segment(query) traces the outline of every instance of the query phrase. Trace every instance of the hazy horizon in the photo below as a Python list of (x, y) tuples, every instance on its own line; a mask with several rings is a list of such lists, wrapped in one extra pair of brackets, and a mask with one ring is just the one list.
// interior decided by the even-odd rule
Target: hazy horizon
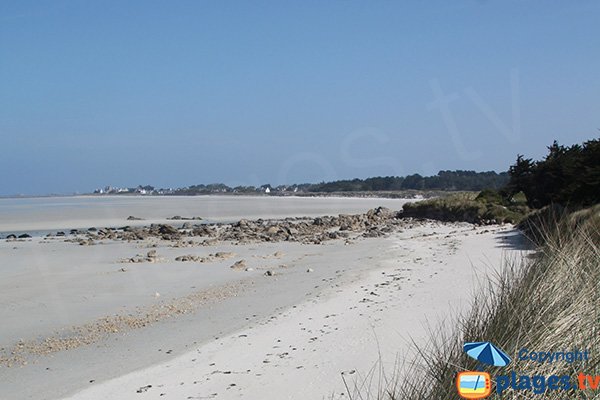
[[(88, 191), (76, 191), (69, 193), (56, 193), (18, 194), (0, 194), (0, 198), (38, 197), (67, 196), (87, 195), (92, 194), (99, 194), (94, 192), (100, 189), (105, 189), (110, 186), (113, 189), (136, 189), (141, 186), (153, 186), (156, 190), (163, 189), (183, 189), (198, 185), (219, 185), (224, 184), (232, 189), (236, 187), (223, 182), (196, 182), (185, 184), (178, 186), (169, 185), (165, 186), (157, 186), (152, 184), (152, 182), (145, 182), (141, 183), (133, 183), (121, 186), (112, 185), (111, 183), (107, 183), (94, 188)], [(253, 186), (258, 189), (263, 186), (268, 185), (275, 188), (279, 186), (310, 185), (316, 185), (322, 183), (328, 183), (332, 181), (320, 181), (318, 182), (289, 182), (278, 185), (274, 185), (269, 182), (265, 182), (259, 185), (247, 185), (241, 184), (237, 186)], [(341, 178), (335, 181), (340, 181), (358, 179), (377, 178), (382, 176), (368, 176), (370, 177), (360, 178), (355, 177), (349, 178)], [(472, 171), (478, 173), (484, 173), (493, 172), (499, 174), (505, 173), (509, 171)], [(423, 178), (426, 178), (437, 175), (437, 173), (430, 175), (422, 175)], [(439, 188), (424, 189), (427, 190), (435, 191), (439, 190), (446, 190)], [(123, 194), (134, 195), (137, 193), (131, 192), (126, 192)], [(408, 191), (416, 189), (401, 189)], [(103, 195), (107, 195), (108, 193), (98, 193)], [(399, 176), (404, 179), (407, 176)], [(440, 170), (438, 173), (444, 171)], [(457, 172), (453, 170), (452, 172)]]
[(316, 182), (377, 176), (434, 175), (440, 170), (506, 171), (518, 154), (540, 159), (554, 139), (569, 146), (598, 136), (600, 48), (599, 3), (591, 1), (533, 3), (516, 1), (404, 2), (240, 2), (85, 2), (65, 0), (54, 2), (3, 2), (0, 6), (0, 130), (3, 143), (0, 164), (0, 195), (36, 195), (87, 192), (108, 185), (127, 187), (149, 184), (158, 187), (182, 187), (194, 184), (221, 182), (230, 186)]

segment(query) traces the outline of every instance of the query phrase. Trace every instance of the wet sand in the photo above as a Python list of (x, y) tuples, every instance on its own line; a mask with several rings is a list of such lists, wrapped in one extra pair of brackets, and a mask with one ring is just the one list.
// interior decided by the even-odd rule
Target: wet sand
[[(49, 198), (0, 199), (0, 231), (5, 233), (18, 232), (79, 229), (93, 227), (115, 227), (124, 225), (141, 226), (153, 223), (172, 223), (169, 219), (174, 216), (190, 217), (200, 217), (210, 222), (232, 222), (240, 219), (277, 218), (300, 216), (315, 217), (325, 215), (350, 214), (363, 213), (372, 208), (383, 206), (396, 210), (401, 209), (403, 204), (412, 200), (402, 199), (355, 198), (329, 198), (246, 196), (211, 196), (84, 196)], [(144, 220), (126, 221), (130, 215)]]

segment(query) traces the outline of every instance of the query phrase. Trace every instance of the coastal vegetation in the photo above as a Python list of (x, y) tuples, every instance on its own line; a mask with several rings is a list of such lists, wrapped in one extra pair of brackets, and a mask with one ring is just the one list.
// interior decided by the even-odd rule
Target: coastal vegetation
[(529, 209), (521, 196), (507, 201), (492, 190), (484, 190), (478, 194), (473, 192), (453, 194), (412, 203), (405, 204), (403, 208), (403, 217), (425, 218), (451, 222), (460, 221), (482, 224), (519, 223)]
[(329, 182), (296, 184), (273, 186), (269, 184), (258, 186), (241, 186), (231, 187), (222, 183), (206, 184), (199, 184), (181, 188), (157, 188), (151, 185), (139, 186), (132, 188), (119, 188), (108, 186), (94, 191), (95, 194), (132, 194), (155, 195), (194, 195), (217, 194), (268, 194), (273, 195), (335, 193), (383, 192), (416, 191), (479, 191), (487, 188), (498, 189), (504, 187), (509, 179), (508, 172), (497, 173), (493, 171), (481, 172), (458, 170), (454, 171), (439, 171), (437, 175), (431, 176), (423, 176), (416, 174), (403, 177), (397, 176), (375, 177), (364, 179), (338, 180)]
[[(538, 399), (542, 395), (547, 399), (582, 398), (597, 398), (598, 392), (593, 390), (580, 390), (577, 376), (581, 372), (599, 376), (600, 367), (598, 326), (599, 316), (596, 304), (600, 304), (600, 159), (600, 141), (591, 140), (580, 145), (565, 147), (553, 142), (544, 160), (536, 161), (519, 156), (509, 170), (510, 180), (503, 189), (482, 191), (478, 196), (453, 196), (405, 205), (404, 213), (441, 219), (475, 221), (494, 216), (494, 211), (506, 213), (511, 222), (519, 222), (518, 227), (537, 246), (534, 253), (519, 260), (507, 260), (498, 272), (484, 281), (483, 290), (474, 298), (471, 310), (454, 321), (453, 326), (443, 326), (433, 333), (427, 345), (418, 349), (419, 358), (406, 365), (400, 376), (409, 378), (396, 380), (381, 396), (390, 399), (457, 399), (454, 383), (457, 372), (478, 370), (481, 366), (463, 352), (464, 342), (490, 341), (516, 356), (522, 348), (550, 351), (585, 350), (594, 355), (585, 364), (563, 362), (545, 363), (529, 360), (515, 360), (505, 368), (492, 367), (488, 371), (491, 375), (542, 376), (568, 376), (573, 387), (567, 390), (552, 390), (542, 382), (523, 391), (511, 386), (504, 391), (502, 398)], [(493, 390), (490, 398), (501, 398)]]
[(404, 177), (391, 176), (385, 177), (376, 177), (364, 179), (342, 180), (311, 185), (306, 189), (310, 192), (371, 191), (414, 190), (436, 190), (459, 191), (479, 191), (487, 188), (498, 189), (504, 186), (508, 181), (509, 177), (507, 172), (497, 173), (493, 171), (481, 172), (457, 170), (455, 171), (439, 171), (437, 175), (424, 177), (418, 174), (409, 175)]
[(567, 147), (560, 145), (555, 141), (548, 149), (548, 155), (542, 161), (533, 161), (520, 155), (514, 165), (509, 168), (510, 179), (506, 187), (502, 190), (502, 194), (509, 198), (516, 193), (524, 193), (529, 206), (536, 209), (552, 204), (559, 204), (570, 207), (592, 206), (600, 201), (600, 140), (596, 139), (585, 142), (581, 145), (577, 144)]
[(446, 221), (464, 221), (474, 223), (518, 223), (533, 211), (543, 214), (546, 207), (564, 209), (574, 211), (600, 202), (600, 140), (590, 140), (581, 145), (577, 144), (567, 147), (560, 145), (555, 141), (548, 149), (548, 154), (543, 160), (535, 161), (519, 155), (514, 165), (509, 168), (509, 179), (505, 186), (498, 188), (488, 188), (477, 194), (456, 194), (404, 205), (404, 216), (435, 219)]
[[(463, 342), (490, 341), (515, 356), (509, 366), (501, 368), (493, 367), (486, 370), (493, 376), (515, 373), (519, 376), (570, 376), (573, 384), (577, 383), (577, 375), (581, 372), (598, 375), (600, 369), (598, 325), (598, 311), (595, 305), (600, 303), (600, 269), (598, 263), (600, 259), (600, 206), (597, 205), (571, 214), (554, 215), (556, 223), (540, 224), (536, 228), (542, 240), (534, 257), (508, 261), (497, 275), (491, 279), (473, 301), (471, 310), (456, 321), (452, 327), (444, 327), (432, 334), (428, 345), (419, 349), (419, 359), (406, 368), (410, 370), (409, 379), (403, 379), (387, 390), (387, 399), (456, 399), (455, 377), (458, 372), (478, 370), (477, 362), (466, 355), (462, 348)], [(515, 359), (522, 348), (549, 351), (588, 350), (593, 356), (586, 364), (565, 362), (547, 363)], [(597, 398), (597, 391), (573, 389), (566, 391), (538, 387), (527, 390), (506, 389), (501, 398), (535, 399), (543, 396), (547, 399), (584, 398)], [(501, 397), (496, 393), (492, 392), (492, 399)]]

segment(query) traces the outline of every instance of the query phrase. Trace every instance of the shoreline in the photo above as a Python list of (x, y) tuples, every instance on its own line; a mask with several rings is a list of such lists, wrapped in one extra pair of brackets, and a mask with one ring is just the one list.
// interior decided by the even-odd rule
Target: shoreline
[[(380, 207), (363, 214), (316, 217), (316, 218), (301, 217), (267, 220), (242, 220), (232, 224), (215, 224), (199, 225), (186, 222), (179, 228), (169, 225), (156, 225), (115, 229), (105, 228), (93, 231), (80, 232), (67, 236), (57, 236), (3, 240), (0, 250), (12, 250), (8, 255), (7, 264), (11, 263), (28, 265), (32, 257), (38, 258), (38, 253), (61, 252), (57, 259), (46, 258), (42, 269), (39, 264), (29, 270), (31, 274), (54, 274), (62, 268), (71, 274), (76, 274), (72, 267), (62, 265), (68, 254), (70, 264), (81, 265), (88, 264), (89, 273), (116, 274), (120, 275), (132, 268), (140, 277), (135, 279), (159, 278), (165, 268), (176, 269), (190, 273), (190, 268), (213, 268), (207, 271), (192, 271), (204, 277), (213, 276), (208, 284), (202, 284), (201, 290), (211, 289), (214, 284), (220, 285), (232, 281), (224, 267), (256, 275), (255, 270), (264, 272), (267, 276), (278, 275), (277, 270), (289, 268), (284, 262), (296, 262), (304, 258), (308, 249), (321, 250), (321, 245), (330, 244), (338, 249), (368, 238), (383, 238), (396, 230), (422, 224), (416, 221), (398, 219), (396, 212)], [(77, 342), (90, 344), (89, 331), (97, 327), (102, 330), (118, 329), (119, 325), (130, 325), (134, 323), (107, 317), (95, 325), (91, 322), (72, 328), (76, 341), (71, 340), (67, 331), (59, 337), (47, 338), (42, 344), (20, 340), (10, 352), (17, 355), (30, 349), (43, 353), (62, 348), (73, 348)], [(271, 254), (256, 255), (251, 253), (260, 245), (264, 249), (267, 245), (276, 250)], [(93, 291), (92, 287), (75, 291), (68, 286), (61, 289), (57, 285), (53, 290), (62, 292), (66, 290), (85, 296), (86, 290)], [(66, 309), (63, 304), (61, 312), (70, 316), (80, 314), (77, 309)], [(153, 315), (158, 311), (141, 309), (137, 313)], [(264, 265), (253, 266), (256, 256)], [(111, 284), (118, 278), (110, 277), (107, 282)], [(198, 297), (201, 293), (190, 293), (189, 296)], [(72, 275), (73, 283), (77, 282), (77, 275)], [(169, 303), (159, 307), (173, 307)], [(130, 315), (130, 319), (135, 321), (137, 317)], [(0, 358), (6, 363), (9, 357)], [(61, 281), (55, 284), (65, 286)], [(163, 291), (169, 288), (161, 285)], [(157, 290), (155, 297), (161, 297)], [(90, 252), (96, 253), (90, 258)], [(219, 269), (211, 271), (217, 265)], [(110, 290), (109, 284), (104, 290)], [(291, 251), (295, 258), (290, 258)], [(175, 279), (182, 278), (176, 274)], [(59, 301), (67, 301), (68, 297)]]
[[(447, 223), (397, 218), (396, 212), (379, 207), (363, 214), (240, 221), (206, 226), (191, 220), (176, 220), (177, 228), (160, 225), (116, 231), (88, 232), (73, 238), (57, 237), (0, 241), (0, 249), (9, 268), (0, 269), (0, 298), (5, 324), (0, 330), (2, 352), (23, 357), (8, 368), (0, 365), (0, 382), (10, 398), (44, 399), (73, 398), (129, 398), (146, 385), (139, 382), (157, 372), (167, 377), (166, 364), (178, 363), (178, 372), (164, 383), (177, 397), (221, 393), (220, 398), (258, 395), (265, 385), (282, 385), (281, 373), (292, 374), (299, 383), (318, 382), (308, 393), (320, 399), (319, 389), (340, 393), (339, 371), (359, 370), (374, 362), (374, 339), (391, 353), (409, 351), (403, 344), (408, 336), (424, 337), (423, 317), (435, 321), (467, 303), (474, 280), (473, 260), (498, 260), (514, 241), (501, 239), (515, 234), (510, 226), (477, 226), (465, 223)], [(241, 374), (239, 383), (223, 381), (231, 377), (205, 362), (199, 371), (189, 366), (191, 352), (202, 352), (224, 364), (250, 349), (243, 362), (254, 374)], [(197, 392), (179, 393), (173, 380), (190, 373), (202, 373), (207, 383)], [(274, 352), (273, 334), (294, 343), (288, 349)], [(356, 359), (340, 345), (345, 342), (349, 349), (364, 343)], [(163, 397), (159, 391), (144, 389), (144, 397)], [(236, 353), (222, 352), (223, 343), (229, 343)], [(370, 336), (375, 326), (387, 333)], [(454, 286), (461, 284), (466, 291), (455, 294)], [(222, 367), (232, 371), (241, 366), (230, 364)], [(252, 337), (255, 342), (244, 344), (240, 339)], [(240, 290), (226, 290), (231, 284), (238, 285)], [(401, 333), (402, 340), (388, 332)], [(129, 391), (116, 390), (125, 384)], [(281, 386), (280, 391), (294, 389)]]
[[(265, 196), (210, 196), (115, 196), (44, 198), (31, 199), (24, 201), (17, 199), (0, 201), (0, 232), (16, 232), (82, 229), (106, 227), (139, 226), (154, 223), (178, 223), (168, 219), (174, 216), (201, 217), (211, 222), (231, 222), (243, 219), (272, 219), (301, 216), (314, 217), (328, 215), (363, 213), (378, 206), (383, 206), (393, 209), (401, 209), (403, 204), (412, 200), (404, 199), (355, 198), (271, 197)], [(133, 221), (126, 220), (131, 216), (144, 219)]]
[[(157, 399), (165, 396), (177, 398), (258, 398), (273, 399), (332, 398), (339, 399), (348, 398), (339, 373), (344, 373), (352, 391), (368, 379), (372, 368), (393, 372), (399, 359), (411, 359), (411, 339), (420, 344), (427, 334), (429, 323), (434, 324), (468, 307), (472, 290), (476, 289), (475, 276), (486, 272), (464, 265), (465, 261), (475, 259), (480, 262), (490, 256), (491, 247), (499, 244), (496, 236), (510, 233), (508, 228), (487, 229), (466, 227), (456, 230), (456, 224), (432, 224), (422, 232), (422, 237), (435, 254), (411, 237), (387, 239), (385, 244), (408, 242), (403, 251), (413, 254), (410, 261), (399, 266), (396, 259), (388, 254), (378, 259), (372, 253), (364, 258), (372, 261), (377, 266), (363, 271), (352, 279), (342, 283), (332, 279), (323, 291), (313, 293), (302, 301), (253, 323), (195, 346), (176, 357), (91, 386), (66, 398), (70, 400), (85, 399), (127, 399), (138, 393), (144, 393), (144, 398)], [(445, 239), (451, 234), (459, 242), (449, 245)], [(442, 264), (439, 268), (425, 268), (430, 263)], [(459, 283), (463, 291), (456, 293), (455, 288)], [(432, 228), (439, 234), (431, 235)], [(503, 252), (497, 248), (496, 256)]]
[(122, 197), (143, 198), (196, 197), (216, 196), (217, 197), (276, 197), (295, 198), (318, 197), (347, 198), (354, 198), (358, 199), (363, 198), (400, 199), (417, 199), (433, 197), (448, 194), (466, 192), (461, 190), (448, 190), (436, 189), (426, 190), (408, 189), (404, 190), (345, 191), (322, 192), (262, 193), (264, 192), (250, 193), (224, 193), (216, 192), (212, 193), (184, 194), (145, 194), (135, 193), (109, 194), (89, 193), (67, 194), (29, 195), (12, 195), (0, 196), (0, 200), (29, 199), (70, 198), (101, 198), (105, 197), (109, 198), (113, 197), (118, 198)]

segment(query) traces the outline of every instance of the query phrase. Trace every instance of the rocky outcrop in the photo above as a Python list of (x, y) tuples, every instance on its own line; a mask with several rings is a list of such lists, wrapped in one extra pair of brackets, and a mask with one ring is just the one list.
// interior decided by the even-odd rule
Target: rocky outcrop
[(146, 255), (141, 254), (137, 254), (136, 256), (122, 260), (120, 261), (123, 263), (142, 263), (146, 262), (153, 263), (164, 261), (164, 259), (160, 257), (159, 256), (156, 250), (149, 250)]
[[(272, 220), (265, 220), (261, 219), (253, 220), (242, 219), (234, 223), (197, 224), (195, 225), (185, 224), (180, 228), (165, 224), (154, 224), (144, 227), (101, 228), (96, 231), (88, 231), (82, 234), (92, 241), (105, 240), (140, 241), (152, 238), (170, 241), (172, 247), (192, 247), (202, 245), (214, 245), (220, 242), (230, 242), (237, 244), (264, 242), (279, 242), (283, 241), (298, 242), (306, 244), (319, 244), (329, 240), (344, 239), (357, 236), (370, 237), (380, 237), (388, 234), (406, 222), (400, 218), (399, 213), (383, 207), (379, 207), (362, 214), (351, 215), (343, 214), (336, 216), (325, 216), (313, 218), (301, 217)], [(209, 260), (210, 256), (189, 259), (195, 261)]]

